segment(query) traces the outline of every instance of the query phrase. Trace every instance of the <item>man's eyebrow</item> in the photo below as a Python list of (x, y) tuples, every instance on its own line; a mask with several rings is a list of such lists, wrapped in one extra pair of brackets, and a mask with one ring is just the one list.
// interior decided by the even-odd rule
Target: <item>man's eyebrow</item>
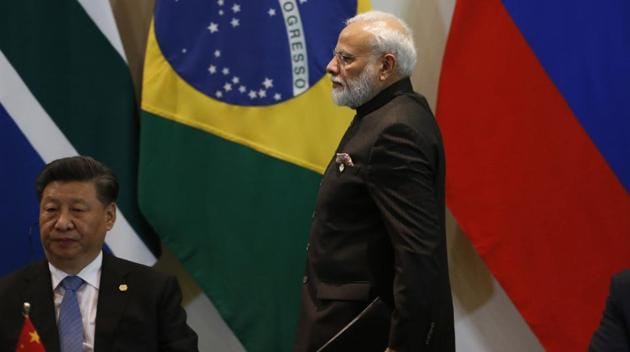
[[(59, 197), (50, 196), (50, 195), (42, 198), (42, 202), (60, 202), (60, 201)], [(75, 197), (71, 198), (69, 198), (70, 202), (75, 203), (87, 203), (86, 199)]]

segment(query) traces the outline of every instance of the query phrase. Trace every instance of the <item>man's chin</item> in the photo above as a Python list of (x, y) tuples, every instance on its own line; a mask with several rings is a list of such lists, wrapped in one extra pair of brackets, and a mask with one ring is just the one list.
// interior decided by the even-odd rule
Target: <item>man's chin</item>
[(344, 94), (343, 89), (333, 89), (332, 95), (332, 99), (335, 104), (339, 106), (348, 106), (348, 100), (346, 95)]
[(354, 109), (361, 105), (355, 102), (351, 99), (344, 95), (337, 95), (337, 97), (334, 93), (332, 97), (334, 103), (339, 106), (343, 106), (348, 107)]
[(80, 254), (81, 250), (81, 245), (77, 242), (51, 242), (46, 250), (48, 254), (61, 259), (71, 259), (76, 257)]

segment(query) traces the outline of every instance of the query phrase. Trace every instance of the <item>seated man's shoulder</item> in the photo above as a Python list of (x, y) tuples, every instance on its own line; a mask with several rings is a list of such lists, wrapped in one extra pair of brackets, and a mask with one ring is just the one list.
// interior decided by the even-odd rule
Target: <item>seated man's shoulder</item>
[(153, 283), (164, 283), (164, 282), (174, 278), (173, 276), (159, 271), (152, 267), (148, 266), (124, 259), (112, 256), (109, 256), (108, 260), (108, 264), (104, 263), (104, 270), (108, 270), (105, 266), (110, 266), (122, 270), (131, 275), (136, 279), (140, 279), (140, 280)]
[(37, 262), (35, 263), (31, 263), (16, 270), (1, 277), (0, 278), (0, 293), (6, 292), (6, 289), (10, 289), (14, 291), (16, 287), (30, 279), (35, 276), (40, 272), (45, 269), (45, 263), (41, 262)]

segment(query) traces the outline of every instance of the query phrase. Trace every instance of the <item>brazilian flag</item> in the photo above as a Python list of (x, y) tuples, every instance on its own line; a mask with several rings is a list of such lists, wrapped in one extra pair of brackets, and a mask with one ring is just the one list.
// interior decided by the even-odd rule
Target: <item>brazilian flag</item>
[(177, 256), (210, 298), (224, 319), (248, 351), (291, 351), (295, 331), (307, 239), (315, 197), (322, 173), (353, 114), (352, 110), (335, 107), (331, 99), (331, 85), (325, 71), (345, 20), (368, 8), (368, 0), (195, 1), (157, 0), (148, 42), (143, 82), (139, 178), (140, 208), (163, 241)]

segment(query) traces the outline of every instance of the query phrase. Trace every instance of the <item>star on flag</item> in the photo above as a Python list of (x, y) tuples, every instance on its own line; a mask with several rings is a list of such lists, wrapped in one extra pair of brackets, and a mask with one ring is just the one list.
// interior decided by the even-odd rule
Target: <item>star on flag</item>
[(39, 336), (28, 315), (26, 315), (24, 321), (22, 329), (19, 338), (17, 342), (16, 351), (19, 352), (45, 352), (44, 346), (42, 345), (41, 340)]
[(207, 27), (210, 32), (211, 33), (215, 33), (219, 31), (219, 25), (217, 23), (211, 22), (209, 26)]

